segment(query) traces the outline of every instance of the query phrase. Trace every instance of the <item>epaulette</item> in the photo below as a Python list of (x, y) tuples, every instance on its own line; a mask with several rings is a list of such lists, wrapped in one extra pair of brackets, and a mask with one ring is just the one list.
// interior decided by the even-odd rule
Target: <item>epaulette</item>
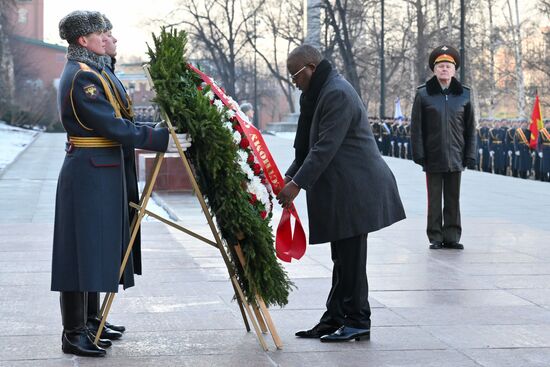
[(426, 83), (420, 85), (415, 89), (420, 89), (426, 87)]
[(80, 69), (84, 71), (91, 71), (93, 70), (89, 67), (90, 66), (82, 62), (78, 62)]

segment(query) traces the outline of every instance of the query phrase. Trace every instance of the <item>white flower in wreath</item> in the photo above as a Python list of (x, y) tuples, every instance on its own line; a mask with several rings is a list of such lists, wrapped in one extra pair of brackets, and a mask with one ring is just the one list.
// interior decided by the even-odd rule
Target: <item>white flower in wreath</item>
[(226, 117), (229, 119), (233, 118), (236, 114), (232, 109), (228, 109), (226, 112)]
[(237, 131), (233, 132), (233, 140), (237, 145), (240, 144), (241, 140), (241, 133)]
[(252, 180), (255, 176), (253, 171), (248, 164), (243, 164), (241, 167), (242, 170), (245, 175), (247, 176), (248, 180)]
[(213, 100), (215, 97), (214, 91), (210, 90), (204, 94), (209, 100)]
[(238, 162), (241, 166), (243, 164), (247, 164), (248, 153), (241, 149), (237, 150)]
[(220, 99), (216, 99), (213, 104), (215, 105), (219, 112), (223, 112), (226, 107)]
[(231, 122), (229, 121), (227, 121), (223, 123), (223, 127), (230, 131), (231, 132), (233, 132), (233, 126)]

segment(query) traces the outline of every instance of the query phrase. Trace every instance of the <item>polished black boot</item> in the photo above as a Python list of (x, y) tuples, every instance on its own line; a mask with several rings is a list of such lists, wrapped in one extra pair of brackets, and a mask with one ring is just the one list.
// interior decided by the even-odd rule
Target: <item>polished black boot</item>
[[(119, 332), (111, 329), (105, 326), (102, 330), (100, 338), (104, 339), (115, 340), (119, 339), (122, 337), (122, 333)], [(95, 334), (97, 334), (101, 320), (98, 318), (88, 318), (87, 322), (87, 326), (90, 331)]]
[(102, 348), (95, 345), (88, 335), (88, 330), (85, 323), (85, 297), (83, 292), (60, 292), (60, 302), (63, 326), (62, 343), (62, 352), (82, 356), (100, 357), (105, 355), (106, 351)]
[[(87, 309), (88, 320), (92, 321), (94, 319), (100, 319), (99, 315), (100, 313), (100, 296), (99, 292), (88, 292), (87, 295), (88, 300), (87, 301), (88, 308)], [(104, 327), (120, 333), (122, 333), (126, 330), (124, 326), (120, 325), (116, 325), (106, 322)]]

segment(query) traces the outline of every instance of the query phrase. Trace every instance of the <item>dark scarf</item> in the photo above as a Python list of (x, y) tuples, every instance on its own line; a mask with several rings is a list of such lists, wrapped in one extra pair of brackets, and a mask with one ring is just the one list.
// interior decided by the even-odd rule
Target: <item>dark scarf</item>
[(319, 95), (324, 84), (333, 68), (329, 61), (325, 59), (323, 59), (316, 68), (316, 69), (311, 78), (308, 90), (300, 95), (300, 113), (294, 145), (295, 151), (295, 160), (298, 165), (302, 164), (309, 151), (309, 139), (312, 119), (317, 106)]
[(104, 62), (101, 56), (94, 53), (79, 45), (69, 44), (67, 52), (67, 59), (75, 61), (82, 62), (99, 70), (102, 70), (104, 66)]

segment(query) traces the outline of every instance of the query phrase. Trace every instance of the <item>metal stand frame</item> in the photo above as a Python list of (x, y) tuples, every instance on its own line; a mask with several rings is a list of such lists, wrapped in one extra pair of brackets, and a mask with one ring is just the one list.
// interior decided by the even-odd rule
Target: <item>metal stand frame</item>
[[(214, 247), (218, 248), (227, 268), (247, 333), (250, 331), (249, 319), (250, 320), (262, 348), (267, 352), (268, 346), (262, 334), (270, 332), (277, 349), (281, 349), (283, 345), (267, 308), (262, 298), (257, 294), (253, 303), (248, 303), (236, 276), (235, 266), (230, 260), (222, 239), (219, 233), (196, 180), (195, 175), (187, 157), (177, 138), (175, 129), (166, 113), (162, 111), (164, 118), (183, 164), (189, 176), (195, 193), (214, 237), (214, 241), (208, 239), (167, 219), (161, 217), (145, 209), (150, 198), (164, 158), (164, 153), (157, 153), (155, 159), (151, 176), (147, 181), (142, 193), (139, 204), (131, 203), (129, 205), (137, 210), (131, 224), (131, 235), (128, 247), (120, 268), (119, 277), (121, 279), (143, 218), (146, 214), (201, 241)], [(106, 293), (100, 312), (101, 321), (94, 342), (97, 345), (116, 293)], [(237, 257), (241, 266), (246, 269), (246, 261), (241, 248), (239, 244), (230, 248)], [(154, 86), (147, 66), (144, 66), (145, 72), (152, 86)]]

